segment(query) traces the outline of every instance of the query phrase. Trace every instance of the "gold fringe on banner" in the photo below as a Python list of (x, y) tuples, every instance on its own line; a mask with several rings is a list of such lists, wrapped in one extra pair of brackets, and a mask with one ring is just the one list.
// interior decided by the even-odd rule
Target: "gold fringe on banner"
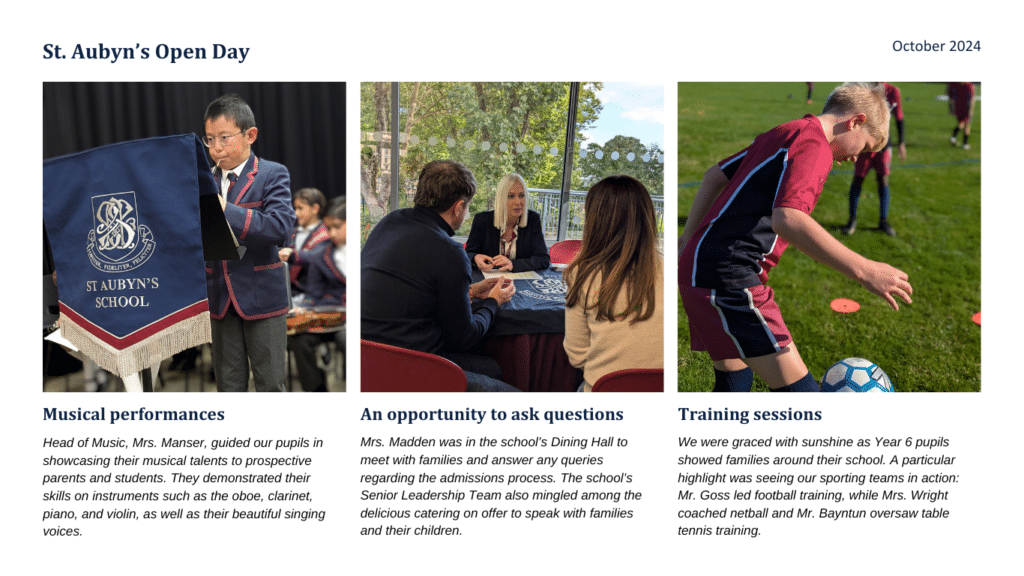
[(211, 342), (210, 315), (207, 311), (179, 322), (123, 350), (119, 350), (100, 340), (62, 313), (60, 320), (61, 333), (69, 341), (79, 348), (82, 353), (94, 361), (98, 366), (122, 378), (135, 374), (185, 349)]

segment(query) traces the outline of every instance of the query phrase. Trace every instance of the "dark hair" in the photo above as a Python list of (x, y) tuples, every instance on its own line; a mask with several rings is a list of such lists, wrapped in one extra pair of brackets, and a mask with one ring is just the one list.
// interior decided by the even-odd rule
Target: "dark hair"
[[(563, 273), (570, 283), (566, 297), (567, 308), (580, 304), (587, 309), (595, 309), (597, 320), (618, 321), (632, 317), (630, 323), (647, 320), (653, 315), (656, 305), (655, 299), (657, 232), (654, 208), (649, 192), (638, 179), (620, 174), (603, 179), (589, 190), (585, 202), (585, 220), (582, 244), (579, 252)], [(623, 289), (626, 295), (626, 309), (616, 315), (615, 303)], [(588, 297), (588, 293), (598, 275), (602, 279), (596, 297)]]
[(324, 217), (336, 218), (344, 222), (346, 221), (346, 201), (345, 197), (336, 197), (330, 201), (326, 210)]
[(309, 187), (300, 189), (293, 193), (293, 201), (301, 199), (309, 206), (318, 205), (318, 210), (317, 217), (322, 219), (324, 215), (326, 207), (326, 199), (323, 193), (319, 189)]
[(240, 130), (245, 131), (255, 127), (255, 120), (253, 112), (247, 103), (238, 94), (228, 94), (220, 97), (210, 103), (207, 108), (204, 117), (204, 123), (222, 116), (227, 119), (232, 120)]
[(438, 160), (431, 162), (424, 166), (420, 173), (414, 200), (415, 205), (431, 209), (439, 213), (444, 212), (461, 200), (470, 201), (476, 192), (476, 184), (472, 172), (462, 164), (456, 161)]

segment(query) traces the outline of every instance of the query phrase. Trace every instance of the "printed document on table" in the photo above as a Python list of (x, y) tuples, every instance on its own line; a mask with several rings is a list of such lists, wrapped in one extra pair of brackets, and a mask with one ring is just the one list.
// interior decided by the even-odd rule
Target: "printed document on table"
[(540, 274), (535, 271), (517, 272), (519, 273), (496, 271), (482, 272), (485, 279), (500, 277), (504, 276), (513, 280), (536, 280), (542, 278)]

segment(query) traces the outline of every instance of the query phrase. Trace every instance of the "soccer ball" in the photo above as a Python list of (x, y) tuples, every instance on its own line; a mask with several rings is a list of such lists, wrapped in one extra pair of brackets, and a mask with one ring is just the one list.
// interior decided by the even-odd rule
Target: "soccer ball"
[(821, 392), (895, 392), (890, 380), (883, 370), (871, 361), (860, 358), (847, 358), (834, 364), (825, 374), (821, 382)]

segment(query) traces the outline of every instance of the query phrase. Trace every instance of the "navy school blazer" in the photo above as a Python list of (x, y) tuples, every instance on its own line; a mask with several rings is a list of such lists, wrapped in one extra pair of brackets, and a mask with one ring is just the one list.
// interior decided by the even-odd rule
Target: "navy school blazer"
[[(224, 214), (239, 243), (247, 248), (241, 260), (206, 262), (207, 287), (211, 318), (222, 319), (232, 304), (243, 320), (255, 320), (286, 314), (289, 308), (284, 265), (278, 254), (279, 247), (288, 246), (296, 219), (291, 203), (290, 178), (286, 166), (258, 158), (251, 153), (241, 175), (229, 190)], [(214, 174), (219, 186), (220, 170)]]
[(331, 242), (327, 242), (327, 248), (309, 261), (308, 278), (308, 287), (303, 304), (307, 308), (317, 306), (346, 306), (346, 288), (347, 284), (344, 270), (338, 270), (334, 260), (334, 254), (338, 247)]
[(322, 252), (329, 247), (331, 243), (326, 225), (321, 221), (312, 231), (301, 246), (294, 246), (294, 231), (290, 243), (293, 251), (288, 260), (290, 277), (293, 291), (304, 294), (308, 289), (308, 271), (310, 263), (321, 256)]

